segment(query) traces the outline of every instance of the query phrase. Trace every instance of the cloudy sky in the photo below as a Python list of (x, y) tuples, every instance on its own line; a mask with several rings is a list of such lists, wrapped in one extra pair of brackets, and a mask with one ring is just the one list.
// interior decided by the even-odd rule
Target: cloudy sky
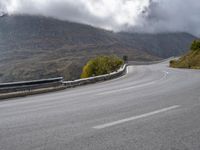
[(200, 0), (0, 0), (0, 10), (5, 11), (10, 14), (21, 14), (42, 15), (57, 18), (62, 20), (66, 20), (88, 24), (99, 27), (116, 31), (120, 31), (124, 30), (132, 32), (149, 32), (153, 33), (158, 32), (188, 32), (198, 36), (200, 36)]

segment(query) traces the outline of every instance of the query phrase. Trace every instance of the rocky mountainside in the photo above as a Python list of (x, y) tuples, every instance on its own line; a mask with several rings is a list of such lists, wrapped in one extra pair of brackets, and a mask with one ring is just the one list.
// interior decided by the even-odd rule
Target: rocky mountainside
[(121, 57), (124, 55), (128, 55), (129, 59), (134, 60), (154, 60), (182, 54), (187, 50), (191, 42), (195, 37), (186, 33), (174, 33), (152, 34), (142, 34), (120, 33), (116, 33), (86, 25), (37, 16), (7, 16), (0, 17), (0, 78), (1, 82), (5, 82), (36, 79), (63, 76), (67, 80), (79, 78), (81, 71), (81, 69), (89, 58), (103, 54), (115, 54)]

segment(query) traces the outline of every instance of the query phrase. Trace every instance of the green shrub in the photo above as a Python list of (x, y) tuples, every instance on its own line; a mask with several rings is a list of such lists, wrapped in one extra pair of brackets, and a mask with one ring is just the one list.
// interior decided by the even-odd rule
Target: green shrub
[(126, 62), (128, 61), (128, 56), (126, 55), (123, 56), (123, 61)]
[(194, 51), (200, 51), (200, 40), (194, 40), (191, 45), (191, 50)]
[(177, 60), (171, 60), (170, 63), (170, 67), (179, 68), (185, 68), (196, 69), (200, 69), (200, 40), (196, 40), (194, 41), (193, 41), (191, 45), (191, 49), (188, 53), (181, 57)]
[(176, 62), (176, 60), (170, 60), (170, 66), (173, 66)]
[(99, 56), (88, 61), (86, 65), (84, 66), (82, 71), (81, 78), (86, 78), (90, 77), (95, 76), (106, 74), (113, 72), (119, 69), (122, 65), (124, 63), (123, 60), (116, 56), (112, 56), (114, 55), (110, 56)]

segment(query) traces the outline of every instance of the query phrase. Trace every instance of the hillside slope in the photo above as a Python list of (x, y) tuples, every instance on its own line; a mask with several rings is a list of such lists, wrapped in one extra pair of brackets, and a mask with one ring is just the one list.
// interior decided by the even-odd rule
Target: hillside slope
[[(82, 66), (92, 57), (102, 54), (115, 54), (119, 56), (128, 55), (130, 60), (154, 60), (168, 57), (174, 55), (179, 55), (185, 52), (188, 47), (187, 43), (189, 43), (196, 38), (195, 37), (186, 33), (156, 34), (157, 35), (149, 34), (137, 34), (115, 33), (86, 25), (57, 20), (56, 19), (34, 16), (5, 16), (0, 18), (0, 82), (6, 82), (24, 80), (36, 79), (60, 76), (63, 76), (67, 80), (75, 79), (80, 77)], [(186, 43), (184, 44), (176, 44), (179, 43)]]
[[(188, 53), (181, 57), (177, 60), (174, 60), (170, 61), (170, 66), (176, 68), (183, 68), (196, 69), (200, 69), (200, 40), (196, 42), (195, 40), (191, 46), (191, 50)], [(196, 48), (193, 48), (194, 47)]]
[(153, 55), (163, 58), (168, 58), (172, 56), (178, 56), (184, 53), (188, 50), (191, 43), (196, 37), (193, 36), (187, 33), (171, 33), (151, 34), (136, 34), (124, 33), (120, 33), (120, 34), (122, 37), (124, 43), (128, 44), (136, 49), (142, 50), (147, 52)]

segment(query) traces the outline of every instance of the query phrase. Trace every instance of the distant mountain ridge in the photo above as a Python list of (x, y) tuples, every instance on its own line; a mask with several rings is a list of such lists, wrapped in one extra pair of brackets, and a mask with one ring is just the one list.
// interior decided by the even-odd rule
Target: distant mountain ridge
[(151, 54), (152, 55), (157, 56), (163, 58), (167, 58), (173, 56), (178, 56), (186, 52), (189, 48), (189, 46), (194, 39), (198, 39), (197, 38), (190, 34), (186, 33), (182, 33), (178, 32), (180, 33), (164, 33), (156, 34), (134, 33), (120, 33), (121, 37), (122, 35), (123, 42), (130, 43), (131, 46), (139, 50), (142, 50), (147, 52)]
[(66, 80), (74, 79), (78, 78), (81, 72), (81, 68), (88, 59), (97, 55), (104, 54), (115, 54), (121, 57), (124, 55), (128, 55), (130, 60), (155, 60), (172, 56), (176, 56), (184, 53), (187, 51), (192, 40), (197, 38), (187, 33), (170, 33), (156, 34), (116, 33), (86, 25), (65, 21), (61, 21), (56, 19), (37, 16), (5, 16), (0, 18), (0, 77), (2, 82), (25, 80), (34, 79), (45, 78), (59, 76), (64, 76)]

